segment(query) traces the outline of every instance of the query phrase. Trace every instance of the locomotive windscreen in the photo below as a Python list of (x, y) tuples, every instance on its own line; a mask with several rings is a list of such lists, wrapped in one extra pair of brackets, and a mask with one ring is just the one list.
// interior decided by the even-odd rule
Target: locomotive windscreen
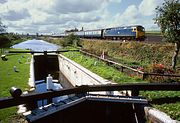
[(144, 32), (145, 31), (144, 27), (140, 26), (139, 27), (138, 25), (137, 30), (140, 31)]

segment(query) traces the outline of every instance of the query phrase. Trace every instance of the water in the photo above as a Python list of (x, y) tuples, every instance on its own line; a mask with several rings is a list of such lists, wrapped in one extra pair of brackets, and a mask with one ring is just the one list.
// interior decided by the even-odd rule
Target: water
[(28, 49), (34, 51), (55, 51), (59, 49), (60, 48), (62, 47), (59, 46), (51, 43), (45, 42), (47, 41), (32, 39), (34, 40), (28, 40), (12, 46), (12, 48), (19, 49)]
[[(45, 80), (39, 80), (41, 81), (37, 81), (35, 82), (36, 88), (35, 92), (40, 92), (38, 93), (45, 92), (47, 91), (46, 86)], [(52, 98), (52, 103), (56, 103), (60, 102), (60, 101), (68, 98), (68, 96), (62, 96), (58, 97)], [(44, 106), (48, 104), (48, 103), (47, 99), (43, 99), (45, 100), (41, 100), (37, 101), (38, 108), (39, 107)], [(58, 91), (56, 90), (61, 90), (62, 88), (61, 84), (57, 83), (53, 83), (53, 90)]]

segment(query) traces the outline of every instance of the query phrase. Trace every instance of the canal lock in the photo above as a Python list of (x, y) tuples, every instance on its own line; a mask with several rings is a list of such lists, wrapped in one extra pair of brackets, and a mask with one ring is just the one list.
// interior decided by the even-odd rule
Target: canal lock
[[(92, 101), (88, 100), (81, 103), (72, 107), (62, 111), (54, 114), (50, 117), (45, 117), (37, 120), (41, 122), (48, 121), (56, 122), (63, 121), (64, 123), (69, 122), (73, 122), (75, 121), (82, 122), (90, 117), (95, 117), (92, 119), (88, 121), (90, 122), (94, 122), (95, 120), (101, 122), (101, 121), (106, 122), (111, 122), (111, 121), (115, 122), (119, 121), (136, 122), (145, 122), (144, 116), (145, 118), (144, 106), (140, 104), (136, 104), (123, 102), (123, 103), (110, 102), (106, 102)], [(33, 86), (35, 87), (32, 93), (47, 92), (46, 79), (48, 75), (52, 76), (53, 80), (54, 90), (58, 90), (63, 88), (67, 88), (74, 87), (73, 83), (70, 82), (60, 71), (60, 67), (59, 63), (61, 60), (59, 60), (59, 55), (53, 54), (46, 54), (42, 55), (33, 55), (31, 62), (30, 81), (35, 81), (34, 85), (31, 83), (32, 88)], [(50, 103), (54, 102), (55, 103), (65, 99), (69, 97), (66, 96), (62, 96), (64, 97), (56, 97), (52, 99), (50, 99), (40, 100), (34, 103), (29, 103), (29, 105), (26, 105), (28, 109), (32, 110), (39, 107), (42, 107), (49, 104)], [(63, 69), (67, 71), (70, 65), (70, 64), (66, 65), (63, 66), (67, 66), (67, 69)], [(63, 56), (62, 60), (65, 60), (67, 63), (68, 61)], [(82, 115), (81, 119), (78, 119), (79, 115)], [(71, 72), (74, 73), (79, 73), (78, 69), (76, 72)], [(71, 113), (71, 116), (68, 116), (69, 113)], [(120, 114), (124, 117), (122, 117), (117, 114)], [(77, 79), (83, 81), (85, 81), (82, 79)], [(87, 73), (84, 70), (83, 73)], [(80, 76), (84, 76), (86, 75), (82, 75)], [(54, 117), (52, 120), (52, 116)], [(78, 76), (75, 77), (78, 78)], [(67, 114), (67, 116), (64, 115)], [(71, 68), (72, 70), (72, 65)], [(83, 82), (78, 82), (81, 83)]]

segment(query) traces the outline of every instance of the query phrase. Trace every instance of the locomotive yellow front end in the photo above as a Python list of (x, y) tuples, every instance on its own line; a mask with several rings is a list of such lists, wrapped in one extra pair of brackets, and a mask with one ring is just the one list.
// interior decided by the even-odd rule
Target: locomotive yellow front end
[(145, 40), (145, 31), (144, 27), (141, 26), (137, 26), (136, 29), (136, 39), (139, 40)]

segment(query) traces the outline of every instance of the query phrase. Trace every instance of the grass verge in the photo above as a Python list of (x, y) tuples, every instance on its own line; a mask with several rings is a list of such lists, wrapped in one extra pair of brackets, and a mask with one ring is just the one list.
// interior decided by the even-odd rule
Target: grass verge
[[(13, 86), (15, 86), (22, 89), (22, 91), (26, 90), (28, 88), (28, 84), (27, 84), (29, 76), (29, 64), (26, 60), (32, 56), (29, 54), (8, 54), (7, 56), (6, 54), (7, 61), (4, 61), (0, 59), (0, 93), (0, 97), (4, 97), (11, 96), (9, 92), (9, 89)], [(4, 123), (9, 122), (10, 122), (12, 117), (16, 116), (16, 107), (10, 107), (12, 108), (2, 109), (0, 111), (0, 122)], [(16, 66), (17, 70), (17, 72), (14, 72), (13, 67)], [(18, 62), (19, 61), (21, 62)]]
[(141, 78), (135, 77), (130, 77), (120, 72), (116, 69), (113, 67), (106, 65), (107, 64), (95, 58), (93, 58), (80, 54), (82, 53), (76, 52), (67, 52), (62, 54), (74, 61), (80, 64), (86, 68), (102, 77), (111, 81), (119, 83), (135, 83), (144, 81), (140, 79)]
[(180, 98), (180, 91), (153, 91), (154, 92), (146, 91), (147, 92), (142, 91), (141, 93), (140, 91), (140, 95), (145, 97), (149, 100), (153, 107), (154, 107), (166, 113), (172, 118), (177, 120), (180, 121), (180, 100), (179, 102)]

